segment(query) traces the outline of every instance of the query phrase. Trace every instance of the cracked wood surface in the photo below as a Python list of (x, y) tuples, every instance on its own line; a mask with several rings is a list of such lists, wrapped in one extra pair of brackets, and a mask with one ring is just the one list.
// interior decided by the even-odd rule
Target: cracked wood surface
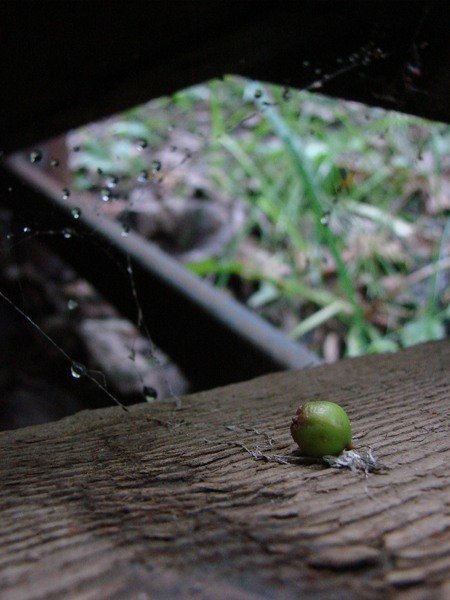
[[(230, 599), (297, 598), (304, 594), (309, 598), (449, 598), (450, 545), (448, 420), (450, 404), (450, 343), (446, 341), (418, 346), (395, 355), (368, 356), (300, 372), (281, 373), (183, 398), (178, 411), (173, 400), (132, 407), (129, 414), (115, 408), (84, 412), (55, 423), (0, 434), (0, 596), (2, 600), (37, 598), (225, 598)], [(261, 450), (266, 456), (289, 455), (295, 448), (289, 433), (290, 418), (300, 402), (323, 397), (343, 404), (352, 421), (356, 448), (371, 448), (389, 470), (386, 474), (364, 476), (319, 465), (284, 464), (254, 459), (248, 451)]]

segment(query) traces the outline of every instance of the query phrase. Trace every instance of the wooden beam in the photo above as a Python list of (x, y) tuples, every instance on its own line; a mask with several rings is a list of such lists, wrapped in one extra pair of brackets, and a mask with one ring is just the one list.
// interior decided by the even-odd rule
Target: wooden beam
[(446, 0), (393, 2), (389, 0), (301, 0), (277, 2), (262, 0), (164, 0), (116, 2), (97, 0), (77, 0), (29, 2), (4, 0), (0, 3), (1, 49), (0, 75), (3, 82), (0, 104), (0, 150), (9, 152), (54, 136), (69, 129), (197, 83), (226, 74), (236, 74), (300, 88), (311, 86), (324, 93), (442, 120), (450, 120), (448, 97), (449, 79), (448, 66), (449, 50), (447, 30), (450, 6)]
[[(448, 597), (449, 543), (448, 493), (450, 484), (448, 422), (450, 403), (450, 342), (444, 341), (417, 346), (395, 355), (366, 356), (311, 370), (268, 375), (255, 380), (185, 397), (178, 411), (171, 400), (132, 407), (129, 414), (114, 408), (81, 413), (55, 423), (0, 434), (0, 585), (2, 600), (41, 598), (151, 598), (155, 597), (256, 599), (261, 598), (406, 598), (441, 598)], [(290, 419), (299, 403), (310, 398), (328, 398), (345, 406), (352, 420), (355, 444), (359, 449), (370, 447), (389, 470), (384, 474), (365, 475), (327, 468), (321, 465), (280, 464), (270, 459), (277, 455), (289, 455), (294, 447), (289, 432)], [(268, 460), (255, 460), (251, 452), (259, 449)]]

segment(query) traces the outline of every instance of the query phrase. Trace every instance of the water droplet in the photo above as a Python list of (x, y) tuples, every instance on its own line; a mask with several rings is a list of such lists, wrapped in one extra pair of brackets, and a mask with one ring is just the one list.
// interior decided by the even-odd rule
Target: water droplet
[(146, 401), (150, 402), (154, 400), (158, 397), (158, 393), (156, 389), (150, 386), (144, 385), (143, 388), (142, 392), (144, 397)]
[(128, 236), (130, 229), (131, 228), (127, 225), (124, 225), (122, 230), (121, 232), (121, 236), (124, 237)]
[(378, 47), (376, 47), (372, 50), (372, 54), (375, 59), (380, 59), (383, 53), (382, 49)]
[(411, 62), (406, 64), (406, 69), (407, 73), (408, 73), (414, 77), (419, 77), (423, 74), (422, 73), (420, 66), (417, 64)]
[(283, 100), (288, 101), (291, 99), (291, 92), (289, 88), (284, 88), (282, 96)]
[(112, 189), (116, 187), (119, 181), (119, 178), (116, 176), (111, 176), (106, 179), (105, 184), (107, 188)]
[(259, 89), (257, 89), (254, 93), (254, 97), (257, 98), (261, 98), (262, 96), (262, 91)]
[(76, 145), (72, 148), (73, 152), (79, 152), (81, 150), (81, 146), (80, 145)]
[(137, 144), (140, 149), (144, 149), (148, 146), (148, 142), (147, 140), (142, 138), (137, 141)]
[(72, 299), (69, 299), (67, 303), (68, 310), (72, 311), (79, 307), (78, 302)]
[(62, 198), (63, 200), (67, 200), (70, 196), (71, 191), (67, 188), (64, 188), (62, 191)]
[(153, 172), (157, 172), (161, 170), (161, 162), (158, 160), (153, 160), (151, 164), (151, 168)]
[(35, 163), (39, 162), (42, 158), (42, 152), (39, 150), (34, 150), (30, 153), (29, 158), (31, 163)]
[(302, 64), (304, 68), (305, 67), (306, 68), (310, 66), (310, 62), (308, 60), (304, 60)]
[(11, 186), (7, 188), (9, 189), (6, 191), (11, 192), (13, 191), (13, 189)]
[(69, 228), (65, 228), (62, 230), (62, 234), (65, 239), (69, 239), (72, 237), (73, 231), (73, 230)]
[(138, 182), (142, 183), (146, 183), (148, 180), (148, 171), (144, 170), (140, 172), (137, 178)]
[(106, 188), (103, 188), (101, 191), (101, 199), (105, 202), (107, 202), (111, 200), (111, 197), (112, 195), (110, 190)]
[(314, 71), (315, 74), (318, 75), (322, 73), (322, 69), (320, 68), (316, 68)]
[(13, 233), (9, 233), (6, 235), (6, 239), (9, 240), (10, 240), (14, 239), (14, 235)]
[(320, 219), (320, 223), (325, 226), (329, 225), (331, 213), (330, 210), (325, 210)]
[(80, 363), (74, 361), (71, 365), (71, 374), (73, 378), (78, 379), (79, 379), (86, 374), (86, 367)]
[(146, 183), (148, 180), (148, 171), (144, 170), (140, 172), (137, 178), (137, 179), (139, 182), (140, 183)]
[(59, 159), (58, 159), (55, 158), (50, 161), (50, 165), (55, 168), (59, 166), (60, 162)]
[(31, 228), (27, 226), (24, 226), (23, 228), (23, 232), (25, 233), (29, 233), (31, 232)]
[(80, 217), (82, 213), (81, 209), (77, 207), (75, 207), (71, 210), (71, 214), (74, 219), (78, 220)]

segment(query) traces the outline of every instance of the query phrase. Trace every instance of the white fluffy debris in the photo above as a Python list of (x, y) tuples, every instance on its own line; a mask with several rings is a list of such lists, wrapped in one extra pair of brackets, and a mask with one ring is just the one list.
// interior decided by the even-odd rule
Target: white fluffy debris
[(370, 448), (362, 453), (361, 454), (353, 450), (347, 451), (344, 450), (338, 457), (329, 455), (323, 456), (323, 461), (333, 468), (345, 468), (349, 469), (353, 472), (362, 472), (366, 474), (373, 473), (378, 473), (386, 471), (388, 467), (379, 461), (374, 455)]

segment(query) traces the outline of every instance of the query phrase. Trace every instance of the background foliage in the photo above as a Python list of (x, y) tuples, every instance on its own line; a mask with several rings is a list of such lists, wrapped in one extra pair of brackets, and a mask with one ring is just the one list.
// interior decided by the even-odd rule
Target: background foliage
[[(442, 338), (449, 318), (450, 222), (450, 133), (449, 126), (385, 110), (230, 77), (195, 87), (134, 109), (100, 124), (92, 125), (69, 135), (75, 187), (101, 192), (106, 200), (127, 199), (137, 187), (170, 185), (170, 194), (181, 201), (187, 192), (185, 174), (202, 182), (196, 193), (208, 203), (208, 189), (213, 189), (227, 205), (241, 205), (246, 217), (224, 246), (199, 260), (185, 262), (188, 269), (235, 295), (262, 316), (321, 353), (329, 361), (344, 355), (392, 351), (423, 341)], [(178, 166), (168, 165), (161, 157), (171, 153), (179, 157)]]

